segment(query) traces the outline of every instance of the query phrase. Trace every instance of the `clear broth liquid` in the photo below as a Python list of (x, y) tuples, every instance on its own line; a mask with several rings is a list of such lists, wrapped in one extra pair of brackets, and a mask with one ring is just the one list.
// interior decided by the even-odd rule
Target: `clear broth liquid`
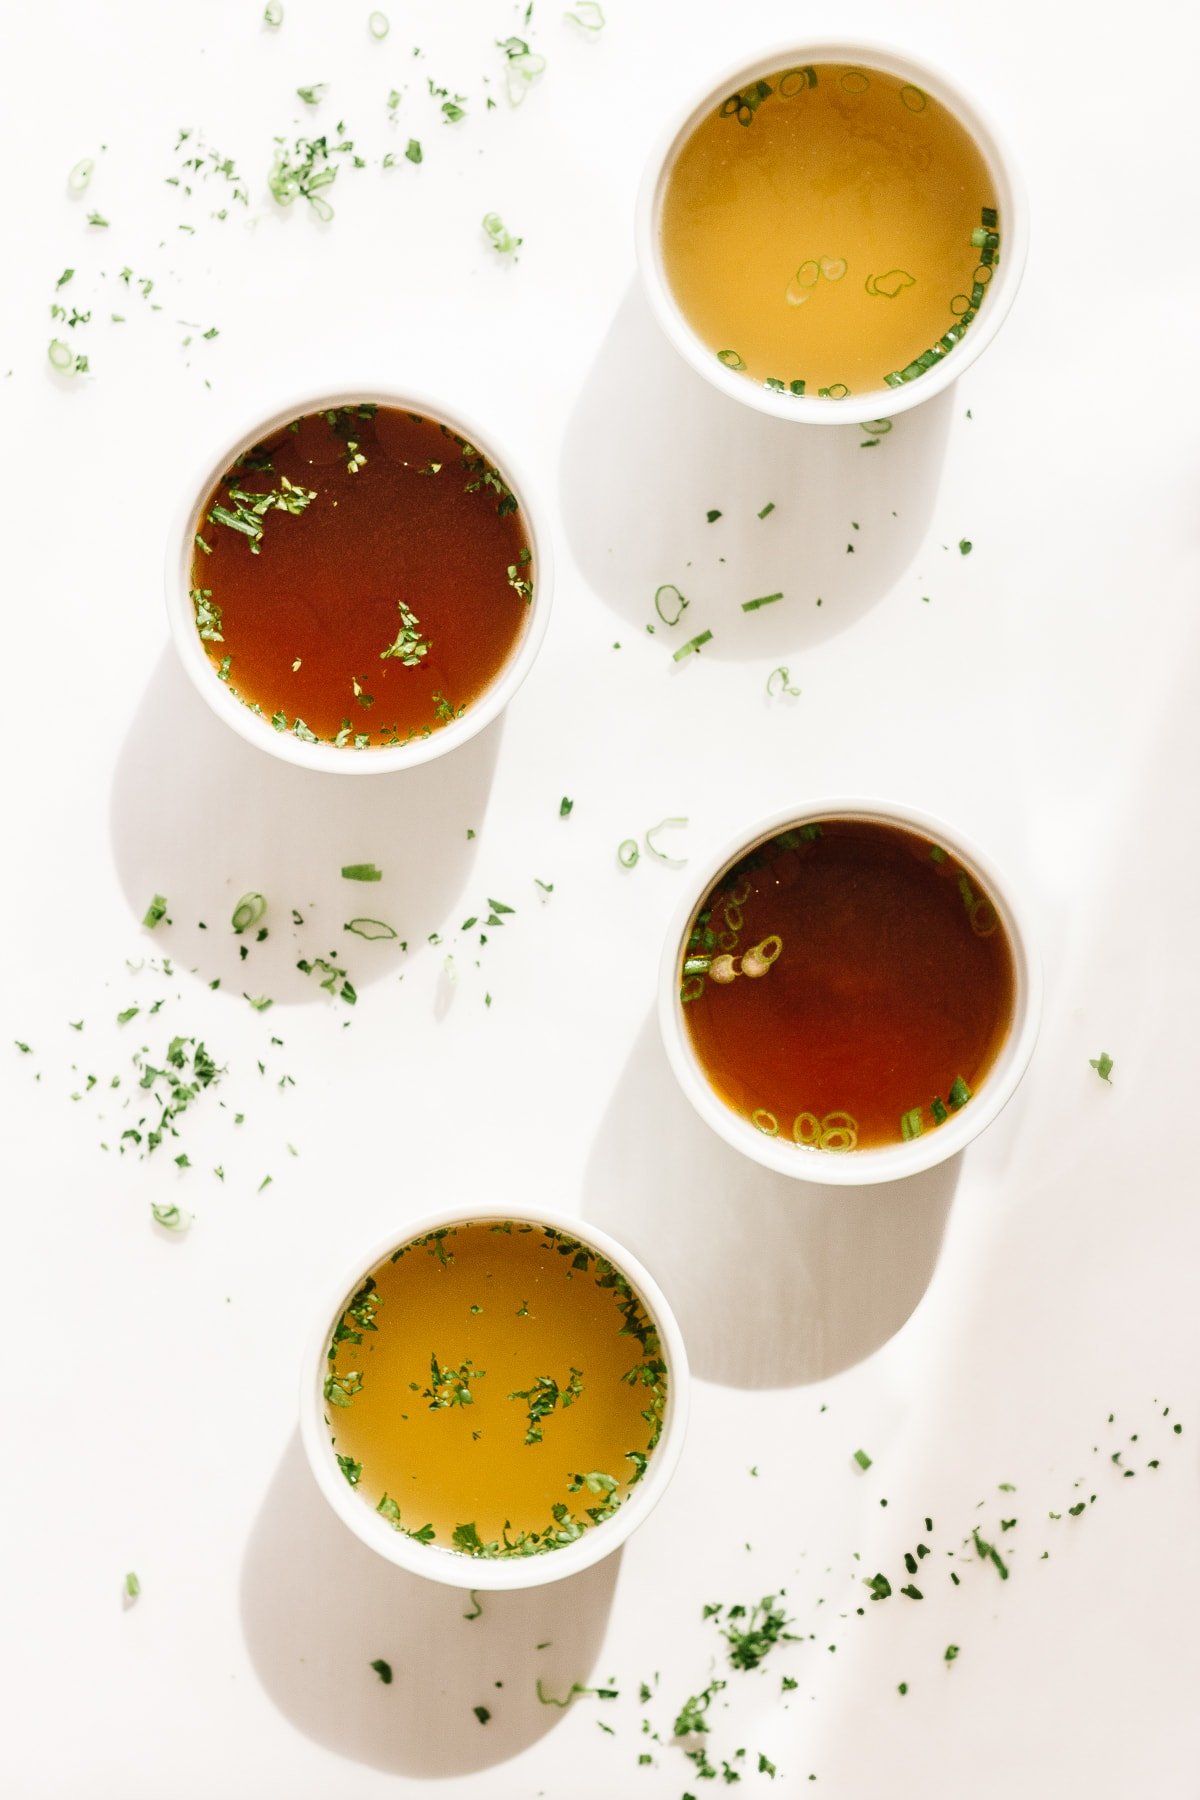
[(613, 1513), (643, 1472), (660, 1433), (668, 1380), (656, 1333), (637, 1294), (606, 1259), (548, 1227), (508, 1221), (464, 1224), (417, 1240), (381, 1263), (349, 1303), (331, 1339), (325, 1395), (333, 1451), (350, 1485), (397, 1528), (444, 1549), (491, 1556), (541, 1553), (571, 1542)]
[[(447, 427), (404, 411), (365, 403), (304, 416), (240, 457), (208, 496), (199, 517), (191, 576), (196, 622), (209, 660), (232, 694), (283, 732), (353, 750), (378, 750), (425, 738), (463, 714), (493, 683), (516, 649), (527, 625), (533, 580), (531, 553), (515, 498), (498, 471)], [(285, 502), (256, 510), (267, 494)]]
[(974, 139), (946, 107), (910, 84), (880, 70), (822, 64), (774, 74), (730, 97), (694, 129), (671, 168), (661, 212), (661, 244), (669, 286), (691, 327), (724, 363), (762, 385), (834, 399), (906, 383), (948, 354), (977, 313), (998, 258), (999, 222), (990, 171)]
[(941, 848), (913, 832), (864, 820), (827, 820), (782, 833), (740, 861), (705, 898), (693, 926), (680, 969), (683, 1015), (691, 1045), (708, 1083), (725, 1104), (768, 1134), (834, 1154), (888, 1145), (935, 1130), (979, 1089), (1006, 1038), (1013, 1013), (1015, 978), (1011, 948), (994, 904), (975, 878)]

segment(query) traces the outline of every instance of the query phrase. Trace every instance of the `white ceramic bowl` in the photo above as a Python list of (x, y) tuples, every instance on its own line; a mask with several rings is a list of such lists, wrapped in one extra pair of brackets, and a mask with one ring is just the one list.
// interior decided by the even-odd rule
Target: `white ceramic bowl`
[[(392, 773), (445, 755), (479, 733), (498, 716), (526, 677), (537, 655), (548, 624), (553, 588), (552, 552), (544, 512), (512, 457), (485, 431), (456, 411), (409, 388), (401, 391), (372, 381), (335, 390), (303, 391), (266, 414), (259, 413), (209, 457), (189, 488), (169, 538), (166, 562), (166, 599), (172, 637), (184, 666), (200, 693), (221, 719), (246, 740), (278, 758), (309, 769), (359, 776)], [(227, 690), (211, 666), (197, 630), (190, 593), (194, 537), (205, 500), (236, 456), (291, 420), (308, 413), (366, 401), (408, 410), (446, 425), (483, 453), (498, 468), (517, 499), (533, 558), (534, 590), (524, 631), (491, 687), (459, 718), (423, 738), (395, 747), (353, 751), (326, 743), (308, 744), (288, 732), (277, 731)]]
[[(608, 1235), (581, 1220), (544, 1209), (502, 1209), (492, 1205), (473, 1210), (459, 1207), (430, 1214), (409, 1223), (355, 1263), (347, 1277), (325, 1296), (303, 1364), (300, 1394), (301, 1439), (317, 1484), (338, 1517), (355, 1535), (390, 1562), (420, 1576), (463, 1589), (512, 1590), (532, 1588), (576, 1574), (614, 1552), (644, 1520), (663, 1495), (678, 1462), (686, 1429), (689, 1389), (687, 1356), (679, 1327), (662, 1291), (641, 1264)], [(397, 1531), (348, 1485), (336, 1462), (325, 1417), (324, 1383), (332, 1328), (367, 1274), (395, 1249), (441, 1227), (506, 1219), (549, 1226), (599, 1253), (622, 1272), (640, 1298), (657, 1331), (668, 1372), (667, 1402), (659, 1442), (649, 1457), (645, 1473), (613, 1516), (588, 1530), (577, 1541), (537, 1556), (488, 1559), (418, 1542)]]
[[(836, 799), (778, 812), (740, 833), (689, 879), (688, 893), (671, 922), (660, 965), (658, 1018), (668, 1058), (683, 1091), (702, 1118), (731, 1146), (763, 1165), (791, 1177), (824, 1185), (860, 1186), (903, 1178), (924, 1171), (960, 1152), (992, 1122), (1013, 1095), (1030, 1061), (1040, 1026), (1041, 974), (1027, 923), (1003, 876), (960, 832), (936, 818), (897, 803)], [(681, 958), (697, 910), (726, 871), (752, 850), (780, 832), (806, 823), (853, 818), (905, 827), (941, 845), (977, 878), (995, 905), (1012, 952), (1014, 968), (1014, 1002), (1011, 1028), (996, 1060), (968, 1103), (940, 1126), (911, 1141), (836, 1155), (806, 1149), (780, 1137), (768, 1137), (722, 1101), (711, 1087), (691, 1047), (679, 997)]]
[[(940, 393), (971, 365), (995, 336), (1010, 308), (1023, 272), (1028, 248), (1028, 216), (1024, 189), (1012, 158), (992, 124), (959, 86), (939, 71), (880, 42), (807, 39), (790, 41), (735, 65), (710, 82), (667, 128), (648, 159), (637, 202), (636, 239), (639, 267), (650, 305), (667, 338), (699, 374), (733, 399), (773, 416), (808, 423), (845, 425), (898, 414)], [(958, 345), (924, 375), (895, 388), (884, 386), (834, 402), (814, 396), (791, 397), (768, 389), (723, 366), (710, 346), (696, 334), (676, 302), (664, 267), (661, 243), (661, 214), (664, 195), (677, 154), (699, 123), (727, 97), (752, 81), (783, 69), (820, 63), (844, 63), (879, 69), (911, 82), (943, 104), (958, 118), (977, 144), (993, 176), (1002, 230), (1001, 252), (983, 305)]]

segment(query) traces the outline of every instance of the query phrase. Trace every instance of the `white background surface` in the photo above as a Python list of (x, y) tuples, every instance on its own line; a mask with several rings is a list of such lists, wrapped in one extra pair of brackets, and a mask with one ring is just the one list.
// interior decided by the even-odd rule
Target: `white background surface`
[[(4, 1790), (16, 1800), (442, 1794), (449, 1800), (696, 1792), (681, 1749), (644, 1740), (717, 1671), (711, 1756), (771, 1756), (782, 1786), (839, 1797), (1196, 1794), (1198, 1224), (1189, 1133), (1196, 1102), (1196, 291), (1192, 12), (1158, 2), (1126, 15), (1079, 5), (666, 6), (610, 1), (608, 30), (589, 43), (539, 0), (531, 36), (550, 66), (519, 112), (508, 111), (494, 39), (522, 27), (500, 0), (393, 5), (391, 38), (372, 43), (363, 6), (288, 0), (281, 32), (261, 30), (258, 3), (9, 7), (2, 27), (9, 253), (0, 310), (8, 734), (5, 1031), (33, 1045), (6, 1077), (7, 1450), (3, 1494)], [(648, 861), (623, 874), (614, 847), (665, 814), (686, 813), (694, 856), (772, 807), (854, 789), (898, 796), (957, 821), (1024, 885), (1049, 977), (1044, 1037), (1018, 1100), (957, 1166), (891, 1189), (822, 1193), (744, 1165), (694, 1118), (670, 1082), (650, 1017), (660, 937), (684, 876)], [(979, 367), (865, 454), (857, 432), (795, 432), (721, 401), (661, 345), (634, 286), (630, 211), (643, 157), (665, 113), (722, 62), (800, 30), (888, 34), (953, 71), (994, 112), (1022, 157), (1033, 202), (1033, 254), (1016, 310)], [(401, 1576), (348, 1537), (315, 1493), (293, 1434), (297, 1363), (315, 1295), (359, 1247), (454, 1197), (578, 1210), (643, 1256), (675, 1303), (697, 1374), (692, 1432), (671, 1494), (619, 1559), (560, 1589), (490, 1600), (470, 1624), (460, 1595)], [(417, 383), (493, 421), (543, 486), (560, 563), (556, 609), (542, 660), (504, 721), (446, 763), (351, 784), (278, 766), (224, 731), (186, 684), (167, 645), (159, 575), (166, 521), (200, 457), (281, 391), (370, 376)], [(183, 1124), (191, 1170), (115, 1156), (134, 1049), (197, 1032), (229, 1073)], [(312, 127), (295, 86), (321, 80), (371, 166), (338, 176), (333, 224), (275, 209), (264, 184), (274, 135)], [(749, 1601), (784, 1584), (803, 1639), (748, 1676), (721, 1669), (704, 1601)], [(189, 202), (165, 184), (182, 124), (238, 162), (254, 202), (219, 224), (213, 183)], [(71, 265), (94, 377), (61, 384), (45, 362), (53, 281)], [(371, 859), (387, 871), (369, 903), (409, 938), (410, 954), (345, 937), (342, 862)], [(658, 582), (678, 581), (714, 643), (681, 668), (645, 629)], [(927, 1598), (865, 1605), (862, 1575), (898, 1566), (933, 1516)], [(271, 935), (242, 974), (224, 922), (245, 888), (269, 895)], [(361, 994), (356, 1011), (330, 1005), (292, 966), (337, 942)], [(490, 895), (517, 908), (476, 969), (453, 932)], [(1007, 1515), (1012, 1578), (944, 1554)], [(620, 1701), (539, 1706), (536, 1681), (616, 1680)], [(526, 243), (506, 268), (478, 231), (492, 207)], [(126, 264), (155, 279), (162, 314), (97, 275)], [(197, 1219), (182, 1242), (155, 1230), (148, 1204), (177, 1198)], [(467, 96), (467, 121), (441, 125), (423, 78)], [(138, 925), (152, 892), (168, 894), (174, 925), (150, 939)], [(67, 198), (66, 171), (104, 143), (89, 193)], [(769, 705), (763, 682), (785, 660), (803, 697)], [(787, 604), (744, 617), (737, 600), (780, 586)], [(377, 165), (416, 135), (425, 164)], [(1103, 1047), (1117, 1060), (1111, 1090), (1087, 1066)], [(221, 332), (185, 352), (180, 318)], [(1047, 1517), (1096, 1493), (1081, 1519)], [(123, 1611), (126, 1568), (144, 1593)]]

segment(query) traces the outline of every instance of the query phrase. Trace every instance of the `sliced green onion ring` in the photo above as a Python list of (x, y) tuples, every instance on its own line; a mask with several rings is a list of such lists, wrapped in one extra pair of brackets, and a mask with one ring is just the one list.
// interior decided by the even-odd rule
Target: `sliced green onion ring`
[(268, 27), (277, 28), (282, 24), (284, 16), (284, 10), (280, 0), (267, 0), (263, 15), (264, 22)]
[(928, 96), (921, 90), (909, 83), (899, 89), (899, 97), (902, 102), (910, 111), (919, 113), (925, 109), (928, 103)]
[(387, 37), (390, 30), (390, 22), (387, 16), (380, 11), (373, 11), (368, 17), (368, 29), (371, 37), (377, 41), (381, 41)]
[(848, 69), (839, 78), (839, 84), (842, 89), (849, 94), (858, 95), (867, 91), (870, 85), (869, 79), (864, 72), (858, 69)]
[(188, 1230), (194, 1221), (194, 1216), (174, 1204), (151, 1203), (151, 1209), (154, 1220), (166, 1229), (171, 1231), (184, 1232)]
[(760, 1131), (769, 1136), (776, 1136), (779, 1130), (777, 1117), (768, 1110), (763, 1108), (757, 1108), (750, 1116), (750, 1122)]
[[(654, 607), (660, 618), (667, 626), (673, 626), (679, 623), (683, 611), (690, 604), (676, 585), (668, 583), (659, 586), (654, 595)], [(673, 618), (663, 611), (664, 597), (668, 606), (678, 603)]]
[(821, 1134), (821, 1122), (817, 1116), (810, 1112), (801, 1112), (794, 1118), (792, 1129), (793, 1138), (796, 1143), (808, 1147), (817, 1147)]
[(74, 354), (68, 345), (59, 339), (52, 339), (48, 348), (48, 357), (53, 368), (60, 373), (74, 373), (75, 365)]
[(619, 846), (617, 850), (617, 858), (622, 867), (629, 869), (633, 868), (640, 859), (640, 852), (636, 841), (632, 839), (626, 839)]
[(688, 858), (673, 858), (659, 848), (654, 840), (658, 833), (667, 829), (679, 829), (687, 827), (690, 820), (686, 817), (667, 817), (646, 830), (644, 840), (647, 851), (657, 859), (675, 867), (683, 867)]
[(343, 929), (353, 933), (369, 941), (384, 940), (395, 940), (398, 936), (397, 931), (385, 922), (369, 918), (355, 918), (344, 924)]
[(703, 978), (699, 976), (692, 976), (681, 985), (680, 994), (681, 1003), (688, 1004), (700, 998), (704, 991), (705, 984)]
[(69, 172), (67, 180), (68, 188), (75, 193), (81, 193), (86, 189), (92, 178), (95, 168), (95, 160), (90, 157), (84, 157), (77, 162)]
[(718, 359), (724, 366), (733, 370), (745, 370), (746, 364), (738, 351), (731, 349), (723, 349), (716, 353)]
[(845, 258), (822, 256), (819, 261), (820, 272), (827, 280), (835, 282), (843, 278), (847, 271), (848, 265)]
[(574, 9), (564, 13), (564, 19), (575, 24), (583, 30), (594, 33), (602, 30), (606, 22), (603, 10), (596, 0), (577, 0)]
[(267, 901), (261, 893), (249, 892), (242, 896), (234, 909), (231, 920), (233, 930), (239, 934), (259, 923), (267, 909)]
[(893, 422), (889, 417), (863, 422), (862, 429), (875, 437), (882, 436), (890, 432), (893, 426)]

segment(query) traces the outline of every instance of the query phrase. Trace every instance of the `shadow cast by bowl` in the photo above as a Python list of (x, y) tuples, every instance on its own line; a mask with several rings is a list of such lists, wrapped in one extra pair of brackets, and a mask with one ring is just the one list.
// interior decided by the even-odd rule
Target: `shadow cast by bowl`
[[(348, 966), (356, 988), (395, 973), (404, 966), (400, 942), (423, 946), (461, 887), (475, 852), (467, 828), (478, 831), (486, 809), (504, 721), (498, 721), (443, 758), (391, 774), (357, 778), (306, 771), (259, 751), (225, 726), (202, 701), (167, 645), (125, 738), (114, 774), (110, 819), (115, 862), (128, 903), (139, 921), (154, 893), (166, 896), (170, 926), (155, 933), (155, 948), (244, 1005), (243, 992), (287, 1002), (326, 1002), (319, 980), (296, 970), (300, 957)], [(229, 926), (233, 909), (245, 892), (260, 892), (268, 901), (263, 942), (252, 928), (238, 937)], [(398, 939), (368, 943), (344, 930), (347, 922), (366, 915), (394, 928)], [(363, 884), (341, 878), (342, 865), (374, 862), (384, 879)]]
[[(664, 339), (638, 286), (627, 293), (580, 393), (565, 434), (560, 467), (560, 503), (567, 537), (582, 572), (605, 601), (640, 632), (649, 622), (673, 644), (707, 628), (713, 632), (705, 657), (744, 659), (794, 653), (844, 630), (884, 596), (915, 554), (928, 525), (948, 438), (954, 388), (902, 415), (871, 448), (864, 427), (797, 426), (734, 403), (698, 376)], [(688, 597), (689, 608), (675, 633), (654, 617), (653, 595), (661, 583), (675, 583)], [(747, 614), (740, 603), (776, 592), (783, 599)], [(722, 516), (707, 523), (709, 508)]]
[[(536, 1687), (561, 1700), (575, 1681), (587, 1681), (602, 1643), (617, 1577), (621, 1551), (577, 1576), (523, 1592), (483, 1593), (477, 1618), (469, 1594), (412, 1576), (384, 1561), (339, 1523), (316, 1487), (296, 1433), (290, 1441), (247, 1543), (240, 1586), (243, 1633), (256, 1673), (274, 1704), (301, 1732), (339, 1755), (379, 1769), (415, 1777), (448, 1777), (496, 1765), (547, 1734), (563, 1713), (539, 1700)], [(393, 1682), (385, 1685), (369, 1665), (378, 1658), (392, 1666)], [(482, 1724), (473, 1713), (478, 1706), (491, 1714)]]
[(958, 1157), (910, 1179), (868, 1187), (828, 1187), (795, 1181), (761, 1167), (724, 1143), (699, 1119), (674, 1081), (652, 1014), (641, 1032), (596, 1137), (584, 1179), (583, 1214), (626, 1244), (660, 1279), (676, 1312), (696, 1375), (737, 1387), (799, 1385), (827, 1378), (871, 1355), (897, 1332), (917, 1306), (933, 1274), (960, 1169)]

